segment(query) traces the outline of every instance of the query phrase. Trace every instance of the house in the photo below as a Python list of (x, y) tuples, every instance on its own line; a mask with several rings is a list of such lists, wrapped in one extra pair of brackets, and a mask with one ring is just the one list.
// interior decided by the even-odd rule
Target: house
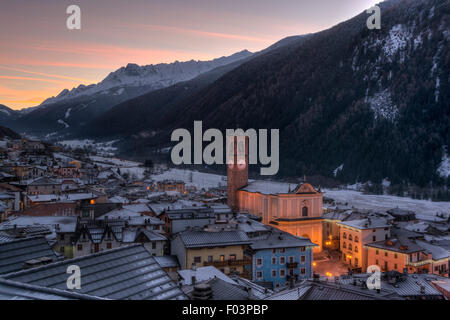
[(365, 245), (367, 252), (368, 265), (375, 265), (379, 266), (381, 271), (385, 272), (390, 271), (395, 271), (402, 272), (406, 268), (411, 273), (427, 273), (429, 268), (430, 268), (431, 256), (424, 248), (420, 246), (414, 241), (407, 238), (399, 237), (370, 243)]
[(42, 203), (34, 205), (20, 212), (20, 216), (79, 216), (77, 203), (73, 202), (59, 202), (53, 203)]
[(163, 181), (158, 181), (157, 184), (157, 189), (158, 191), (167, 192), (175, 191), (184, 194), (186, 193), (185, 188), (185, 184), (183, 181), (169, 180), (165, 180)]
[(270, 233), (258, 239), (252, 239), (252, 243), (248, 247), (246, 254), (251, 260), (251, 264), (245, 267), (249, 271), (250, 277), (255, 283), (274, 288), (286, 287), (291, 282), (312, 278), (313, 274), (313, 248), (318, 245), (313, 243), (307, 238), (301, 238), (273, 228)]
[(177, 256), (181, 268), (188, 269), (194, 266), (214, 266), (222, 272), (226, 274), (231, 274), (235, 273), (240, 275), (247, 276), (244, 266), (252, 262), (244, 255), (245, 247), (251, 243), (245, 233), (241, 231), (210, 232), (198, 230), (188, 230), (177, 234), (171, 242), (171, 254)]
[(368, 218), (348, 221), (344, 221), (337, 224), (340, 226), (340, 248), (342, 261), (348, 264), (350, 268), (354, 269), (356, 271), (366, 271), (368, 264), (368, 255), (366, 245), (375, 242), (382, 240), (387, 240), (390, 236), (390, 227), (392, 226), (387, 223), (386, 219), (370, 216)]
[(162, 256), (154, 256), (155, 259), (162, 269), (167, 272), (167, 274), (175, 281), (179, 280), (178, 279), (178, 271), (180, 270), (180, 266), (177, 257), (172, 255), (164, 255)]
[(36, 179), (27, 185), (26, 191), (28, 195), (42, 195), (59, 194), (62, 190), (61, 183), (55, 180), (48, 177), (42, 177)]
[(147, 230), (143, 228), (125, 228), (123, 231), (122, 241), (122, 245), (127, 245), (133, 243), (140, 243), (146, 248), (148, 252), (154, 256), (163, 256), (166, 252), (168, 248), (168, 239), (161, 234), (152, 230)]
[(204, 207), (193, 207), (189, 208), (171, 210), (167, 210), (160, 214), (158, 218), (165, 223), (164, 228), (164, 232), (167, 234), (174, 234), (185, 231), (189, 228), (198, 227), (203, 227), (215, 223), (216, 219), (216, 214), (213, 209)]
[[(186, 296), (142, 245), (132, 245), (72, 259), (49, 264), (36, 268), (6, 275), (3, 279), (16, 283), (27, 285), (32, 285), (36, 288), (44, 288), (85, 295), (94, 298), (102, 298), (120, 300), (186, 300)], [(67, 272), (68, 267), (74, 265), (79, 266), (81, 273), (81, 289), (67, 289), (67, 280), (70, 275)]]
[(77, 230), (71, 241), (73, 257), (78, 257), (116, 248), (120, 247), (122, 243), (123, 232), (125, 224), (123, 221), (119, 220), (110, 222), (90, 220), (86, 222), (79, 222), (77, 226)]

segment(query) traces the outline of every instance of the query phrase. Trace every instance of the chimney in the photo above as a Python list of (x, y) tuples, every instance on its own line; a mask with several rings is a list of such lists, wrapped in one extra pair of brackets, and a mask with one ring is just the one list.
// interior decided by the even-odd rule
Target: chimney
[(206, 283), (200, 283), (202, 284), (195, 285), (192, 294), (192, 299), (195, 300), (201, 300), (203, 301), (212, 299), (213, 293), (212, 289), (210, 285)]
[(253, 291), (253, 290), (250, 286), (248, 289), (247, 287), (248, 299), (249, 300), (254, 300)]

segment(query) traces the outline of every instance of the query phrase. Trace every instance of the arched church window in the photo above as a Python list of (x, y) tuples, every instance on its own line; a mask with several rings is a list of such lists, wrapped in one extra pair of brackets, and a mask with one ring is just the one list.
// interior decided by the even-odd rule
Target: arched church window
[(302, 215), (303, 217), (307, 217), (308, 215), (308, 209), (306, 206), (302, 208)]

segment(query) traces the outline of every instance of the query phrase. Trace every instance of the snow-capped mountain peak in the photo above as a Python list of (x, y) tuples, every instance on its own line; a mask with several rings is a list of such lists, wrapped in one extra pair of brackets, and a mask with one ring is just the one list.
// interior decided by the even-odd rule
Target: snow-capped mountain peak
[(168, 64), (166, 63), (152, 65), (140, 66), (134, 63), (130, 63), (109, 74), (106, 78), (97, 84), (85, 85), (81, 84), (77, 87), (70, 90), (65, 89), (59, 93), (56, 97), (52, 97), (44, 101), (40, 106), (72, 99), (82, 96), (88, 96), (99, 93), (103, 93), (107, 94), (109, 89), (118, 88), (114, 93), (124, 92), (118, 89), (128, 87), (141, 87), (148, 86), (150, 90), (154, 90), (164, 88), (180, 82), (189, 80), (211, 70), (234, 62), (248, 57), (253, 54), (246, 50), (244, 50), (227, 57), (223, 57), (208, 61), (200, 61), (192, 60), (184, 62), (176, 61)]

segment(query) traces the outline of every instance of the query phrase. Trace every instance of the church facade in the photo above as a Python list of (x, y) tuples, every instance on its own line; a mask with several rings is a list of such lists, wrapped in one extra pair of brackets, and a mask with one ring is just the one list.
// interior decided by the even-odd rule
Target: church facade
[(248, 182), (248, 165), (234, 164), (228, 166), (227, 170), (228, 182), (227, 193), (228, 191), (228, 204), (234, 211), (247, 212), (262, 217), (263, 223), (272, 225), (277, 228), (296, 236), (309, 238), (313, 242), (319, 246), (314, 248), (314, 252), (320, 252), (322, 249), (322, 234), (323, 194), (315, 189), (311, 184), (303, 183), (292, 187), (287, 184), (267, 181), (260, 181)]

